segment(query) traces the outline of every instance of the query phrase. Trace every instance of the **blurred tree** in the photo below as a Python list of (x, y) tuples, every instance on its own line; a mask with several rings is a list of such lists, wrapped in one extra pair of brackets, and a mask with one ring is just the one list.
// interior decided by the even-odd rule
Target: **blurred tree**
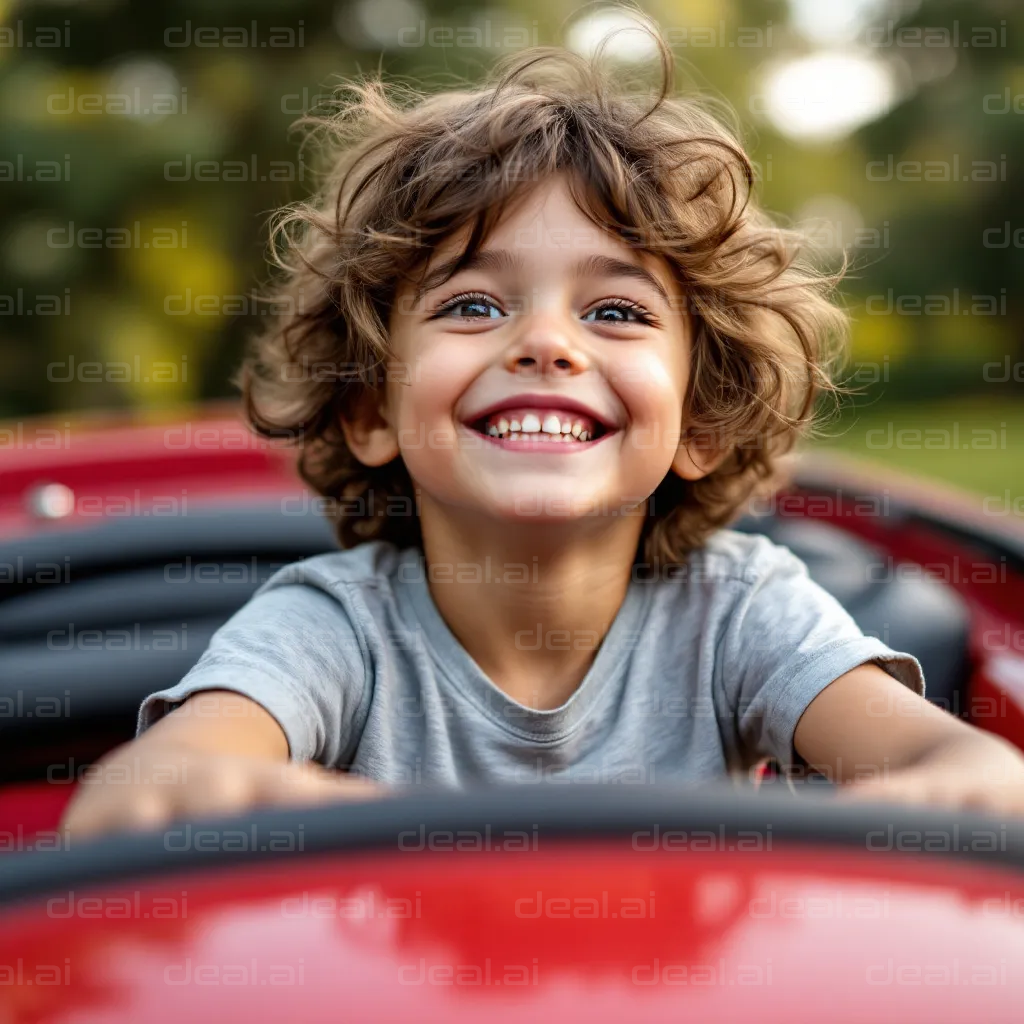
[[(1024, 354), (1024, 308), (1019, 295), (1024, 269), (1024, 97), (1024, 6), (1014, 0), (924, 0), (907, 17), (879, 19), (869, 35), (879, 51), (898, 64), (909, 85), (909, 97), (884, 117), (865, 127), (859, 135), (875, 180), (869, 181), (865, 196), (877, 216), (889, 220), (893, 252), (865, 270), (862, 288), (867, 294), (903, 296), (923, 299), (919, 310), (904, 317), (914, 333), (916, 371), (903, 377), (901, 391), (914, 397), (960, 390), (989, 390)], [(943, 296), (960, 309), (943, 314)], [(1021, 391), (1010, 370), (1007, 389)]]

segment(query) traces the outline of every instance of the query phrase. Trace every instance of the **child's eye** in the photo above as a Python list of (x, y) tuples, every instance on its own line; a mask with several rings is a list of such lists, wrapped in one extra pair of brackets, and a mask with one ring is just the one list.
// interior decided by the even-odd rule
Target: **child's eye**
[(582, 317), (583, 321), (609, 324), (632, 323), (652, 324), (654, 319), (645, 308), (636, 303), (629, 300), (603, 300)]
[(463, 319), (492, 319), (506, 316), (491, 298), (481, 293), (467, 293), (452, 297), (446, 302), (432, 315), (431, 319), (439, 318), (450, 315)]

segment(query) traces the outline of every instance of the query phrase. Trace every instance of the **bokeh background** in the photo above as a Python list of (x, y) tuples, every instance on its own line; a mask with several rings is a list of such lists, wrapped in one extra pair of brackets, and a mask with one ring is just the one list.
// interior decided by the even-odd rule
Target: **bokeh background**
[[(0, 419), (82, 416), (92, 410), (120, 409), (143, 420), (200, 402), (231, 396), (230, 376), (264, 308), (253, 297), (266, 276), (266, 218), (275, 207), (306, 195), (314, 179), (292, 123), (329, 96), (338, 79), (377, 71), (434, 87), (479, 77), (501, 54), (530, 44), (559, 42), (585, 53), (629, 17), (619, 9), (560, 0), (460, 3), (443, 0), (261, 0), (0, 2)], [(854, 266), (843, 291), (855, 323), (847, 383), (860, 390), (817, 443), (969, 487), (1009, 515), (1024, 511), (1024, 98), (1024, 5), (1018, 0), (644, 0), (641, 8), (660, 25), (679, 58), (679, 86), (723, 97), (734, 107), (757, 167), (763, 202), (785, 220), (806, 225), (832, 260), (847, 252)], [(622, 31), (610, 46), (624, 72), (652, 58), (642, 35)]]

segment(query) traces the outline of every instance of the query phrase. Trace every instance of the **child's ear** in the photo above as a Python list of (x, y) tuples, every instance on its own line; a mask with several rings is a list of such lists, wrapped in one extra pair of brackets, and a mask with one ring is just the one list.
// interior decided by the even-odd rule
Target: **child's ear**
[(672, 466), (673, 471), (684, 480), (693, 481), (701, 479), (716, 469), (731, 452), (731, 447), (721, 445), (721, 439), (710, 430), (691, 434), (680, 442)]
[(349, 413), (342, 417), (341, 424), (347, 445), (359, 461), (367, 466), (376, 467), (384, 465), (398, 456), (400, 451), (395, 431), (386, 418), (382, 409), (383, 396), (368, 390), (353, 402)]

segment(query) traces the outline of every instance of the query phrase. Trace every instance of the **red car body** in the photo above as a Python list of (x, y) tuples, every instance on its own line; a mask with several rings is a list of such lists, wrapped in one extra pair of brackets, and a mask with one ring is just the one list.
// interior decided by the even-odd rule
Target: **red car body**
[[(407, 797), (374, 804), (252, 816), (234, 821), (181, 823), (162, 833), (108, 839), (74, 848), (57, 823), (72, 784), (12, 781), (0, 793), (0, 906), (0, 1022), (356, 1019), (361, 1020), (646, 1020), (1018, 1021), (1024, 999), (1024, 831), (1014, 823), (885, 808), (846, 809), (833, 800), (788, 801), (777, 793), (664, 791), (633, 793), (623, 786)], [(4, 453), (0, 487), (0, 537), (12, 542), (146, 515), (183, 515), (205, 506), (266, 500), (315, 505), (295, 475), (292, 452), (253, 438), (225, 408), (183, 422), (32, 428)], [(829, 522), (885, 551), (886, 571), (924, 574), (953, 589), (969, 610), (963, 706), (950, 709), (1024, 747), (1024, 555), (1024, 530), (996, 527), (966, 498), (848, 465), (806, 459), (772, 507), (777, 515)], [(866, 495), (885, 502), (886, 515), (857, 512)]]

